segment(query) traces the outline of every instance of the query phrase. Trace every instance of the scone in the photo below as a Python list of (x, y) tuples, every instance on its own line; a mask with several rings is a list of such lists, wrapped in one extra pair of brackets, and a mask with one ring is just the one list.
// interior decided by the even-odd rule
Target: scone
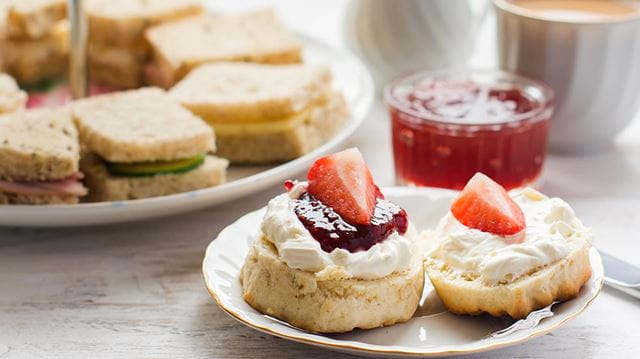
[(426, 270), (433, 285), (446, 307), (454, 313), (475, 315), (485, 313), (495, 316), (508, 315), (516, 319), (526, 317), (531, 311), (548, 305), (555, 301), (567, 300), (576, 296), (591, 274), (589, 255), (591, 244), (590, 232), (576, 216), (571, 207), (560, 198), (550, 198), (531, 188), (513, 191), (510, 195), (499, 185), (483, 174), (476, 174), (453, 203), (450, 211), (441, 221), (434, 231), (426, 233), (428, 240), (437, 243), (426, 259)]
[(330, 333), (379, 327), (409, 320), (418, 306), (424, 283), (424, 272), (419, 239), (404, 210), (391, 202), (384, 200), (358, 150), (351, 149), (319, 159), (309, 170), (307, 182), (287, 183), (288, 193), (281, 194), (270, 201), (258, 235), (245, 260), (241, 273), (244, 300), (257, 310), (309, 331)]
[(200, 66), (170, 90), (170, 95), (195, 114), (203, 119), (216, 130), (218, 154), (234, 163), (264, 164), (290, 160), (309, 152), (329, 140), (348, 118), (348, 110), (344, 97), (332, 88), (331, 72), (324, 66), (298, 64), (282, 65), (271, 65), (244, 63), (219, 63)]

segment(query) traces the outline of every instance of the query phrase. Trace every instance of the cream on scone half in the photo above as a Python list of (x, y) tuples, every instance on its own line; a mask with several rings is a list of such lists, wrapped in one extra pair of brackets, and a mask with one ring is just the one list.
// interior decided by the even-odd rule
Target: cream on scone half
[(350, 237), (350, 241), (341, 242), (346, 234), (324, 229), (328, 227), (339, 228), (347, 232), (355, 229), (331, 209), (308, 193), (308, 182), (299, 182), (286, 193), (277, 196), (269, 202), (258, 234), (245, 260), (240, 276), (245, 301), (260, 312), (285, 321), (294, 326), (308, 331), (328, 333), (347, 332), (356, 328), (367, 329), (390, 325), (409, 320), (417, 309), (423, 289), (424, 273), (421, 243), (414, 226), (406, 220), (406, 211), (388, 201), (379, 198), (371, 225), (393, 226), (372, 243), (356, 236)]
[(511, 191), (509, 195), (522, 211), (527, 225), (520, 233), (512, 235), (500, 235), (469, 227), (461, 223), (451, 211), (445, 215), (435, 230), (425, 232), (424, 236), (435, 245), (428, 253), (425, 266), (428, 275), (441, 300), (450, 311), (459, 314), (477, 315), (487, 313), (496, 316), (508, 315), (515, 319), (524, 318), (532, 311), (546, 306), (556, 301), (562, 301), (574, 298), (591, 275), (589, 253), (591, 246), (591, 232), (577, 217), (572, 208), (560, 198), (550, 198), (531, 188)]

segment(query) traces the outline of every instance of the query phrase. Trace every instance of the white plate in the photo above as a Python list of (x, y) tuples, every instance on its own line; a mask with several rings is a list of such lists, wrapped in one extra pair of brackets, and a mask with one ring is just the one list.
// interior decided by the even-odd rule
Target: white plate
[(228, 182), (220, 186), (184, 193), (147, 199), (113, 202), (90, 203), (74, 205), (30, 206), (16, 205), (0, 205), (0, 226), (71, 226), (105, 224), (145, 219), (181, 213), (215, 205), (254, 193), (290, 178), (307, 168), (317, 157), (333, 151), (349, 138), (363, 122), (372, 104), (374, 93), (373, 83), (365, 66), (352, 54), (335, 49), (315, 39), (299, 35), (303, 41), (305, 62), (330, 65), (333, 74), (334, 86), (344, 93), (350, 108), (351, 116), (347, 123), (330, 141), (313, 151), (297, 159), (275, 166), (253, 166), (237, 167), (233, 166), (229, 169)]
[[(438, 356), (473, 353), (495, 349), (523, 342), (544, 334), (558, 327), (579, 314), (591, 303), (600, 291), (603, 281), (603, 269), (600, 257), (595, 249), (591, 249), (592, 276), (575, 299), (554, 305), (551, 310), (533, 312), (526, 320), (519, 321), (517, 327), (512, 327), (513, 321), (505, 318), (458, 316), (446, 311), (427, 280), (422, 304), (412, 319), (406, 323), (370, 330), (358, 330), (348, 333), (333, 335), (325, 335), (303, 331), (271, 317), (261, 314), (242, 300), (239, 272), (249, 248), (257, 232), (265, 208), (245, 215), (222, 231), (208, 247), (203, 264), (204, 279), (208, 290), (218, 305), (233, 317), (248, 326), (263, 332), (294, 341), (323, 347), (333, 350), (363, 355), (396, 357), (401, 356)], [(431, 228), (447, 211), (455, 192), (446, 190), (391, 187), (384, 189), (385, 197), (397, 203), (406, 209), (410, 218), (419, 229)], [(498, 335), (493, 334), (508, 327), (512, 328), (508, 332)]]

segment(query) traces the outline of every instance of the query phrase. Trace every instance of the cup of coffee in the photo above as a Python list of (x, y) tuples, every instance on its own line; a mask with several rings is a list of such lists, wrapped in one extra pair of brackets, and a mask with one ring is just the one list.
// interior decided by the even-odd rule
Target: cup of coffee
[(497, 11), (499, 62), (502, 69), (519, 73), (544, 81), (554, 89), (556, 96), (555, 112), (550, 124), (549, 143), (552, 150), (567, 152), (594, 152), (607, 147), (619, 132), (625, 128), (637, 114), (640, 106), (640, 2), (613, 0), (493, 0)]

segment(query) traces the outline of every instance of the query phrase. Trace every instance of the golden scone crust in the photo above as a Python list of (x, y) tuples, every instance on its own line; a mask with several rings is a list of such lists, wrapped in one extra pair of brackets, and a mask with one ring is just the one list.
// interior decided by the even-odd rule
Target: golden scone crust
[(415, 260), (409, 269), (399, 273), (394, 273), (383, 278), (371, 280), (351, 279), (324, 279), (313, 273), (291, 268), (278, 258), (275, 247), (263, 238), (258, 238), (246, 258), (241, 273), (244, 300), (260, 312), (286, 321), (292, 325), (309, 331), (330, 333), (351, 331), (356, 328), (367, 329), (390, 325), (409, 320), (417, 309), (423, 288), (424, 280), (424, 272), (421, 258)]
[(590, 245), (585, 239), (572, 243), (572, 252), (560, 261), (524, 276), (511, 283), (490, 286), (483, 284), (480, 279), (468, 280), (453, 274), (444, 262), (437, 258), (427, 258), (425, 266), (428, 275), (439, 296), (447, 308), (454, 313), (461, 314), (478, 315), (484, 313), (488, 313), (494, 316), (508, 315), (516, 319), (524, 318), (532, 311), (546, 306), (557, 300), (568, 300), (577, 296), (581, 288), (591, 276), (591, 267), (589, 255)]

